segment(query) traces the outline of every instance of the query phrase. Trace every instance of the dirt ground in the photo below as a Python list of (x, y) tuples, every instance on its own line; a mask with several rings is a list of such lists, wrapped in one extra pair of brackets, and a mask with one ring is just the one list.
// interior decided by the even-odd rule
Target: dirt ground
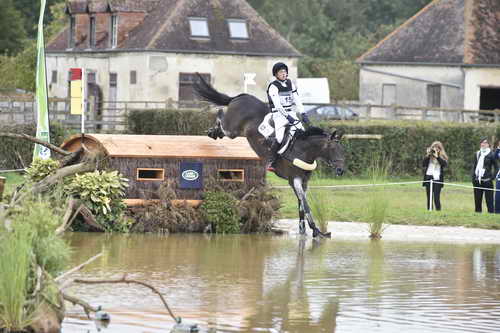
[[(406, 226), (408, 225), (388, 225), (382, 235), (382, 240), (420, 242), (456, 243), (457, 244), (500, 244), (500, 230), (492, 230), (472, 228), (456, 227)], [(368, 224), (356, 222), (328, 222), (328, 231), (332, 233), (332, 239), (369, 239)], [(276, 222), (276, 227), (286, 231), (291, 235), (298, 234), (298, 220), (283, 219)], [(311, 235), (311, 230), (307, 228), (308, 235)]]

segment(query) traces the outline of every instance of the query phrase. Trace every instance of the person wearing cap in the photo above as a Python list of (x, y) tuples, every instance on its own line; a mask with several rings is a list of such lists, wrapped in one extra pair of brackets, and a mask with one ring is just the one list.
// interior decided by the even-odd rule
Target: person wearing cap
[(480, 150), (475, 153), (472, 171), (472, 183), (474, 187), (475, 212), (482, 212), (482, 198), (484, 192), (488, 213), (494, 213), (493, 192), (493, 184), (495, 164), (495, 154), (491, 151), (489, 142), (487, 138), (480, 139)]
[(274, 163), (278, 156), (278, 151), (282, 143), (287, 125), (291, 125), (294, 131), (298, 129), (305, 130), (292, 107), (295, 105), (298, 111), (302, 116), (302, 121), (309, 124), (309, 121), (294, 83), (288, 77), (288, 68), (286, 64), (279, 62), (272, 67), (272, 73), (275, 78), (268, 86), (267, 90), (267, 94), (274, 124), (275, 136), (274, 140), (270, 144), (270, 149), (271, 157), (269, 161), (267, 169), (274, 172)]

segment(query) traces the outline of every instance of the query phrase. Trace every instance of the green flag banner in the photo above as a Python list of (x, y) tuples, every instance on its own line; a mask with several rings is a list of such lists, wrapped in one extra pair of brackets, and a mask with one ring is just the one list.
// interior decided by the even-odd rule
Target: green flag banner
[[(45, 49), (43, 29), (43, 22), (46, 0), (41, 0), (39, 21), (38, 26), (37, 51), (36, 94), (37, 122), (37, 126), (36, 137), (46, 142), (50, 142), (49, 130), (47, 86), (46, 75)], [(50, 158), (50, 150), (44, 146), (36, 144), (33, 157), (39, 157), (43, 159)]]

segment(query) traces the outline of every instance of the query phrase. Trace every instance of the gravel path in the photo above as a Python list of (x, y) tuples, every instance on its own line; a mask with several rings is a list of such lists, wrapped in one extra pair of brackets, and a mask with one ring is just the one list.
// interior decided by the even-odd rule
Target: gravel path
[[(382, 240), (421, 242), (453, 243), (466, 244), (500, 244), (500, 230), (492, 230), (472, 228), (454, 227), (420, 226), (396, 225), (389, 225), (382, 234)], [(332, 239), (369, 239), (368, 224), (356, 222), (328, 222), (328, 231), (332, 233)], [(290, 235), (294, 235), (298, 234), (298, 224), (297, 220), (283, 219), (277, 221), (276, 225), (279, 229), (286, 230)], [(311, 232), (308, 227), (307, 232), (310, 236)]]

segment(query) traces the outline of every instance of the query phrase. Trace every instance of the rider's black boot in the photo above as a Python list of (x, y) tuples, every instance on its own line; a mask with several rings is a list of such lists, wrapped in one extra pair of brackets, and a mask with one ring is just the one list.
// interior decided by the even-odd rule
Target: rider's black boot
[(278, 155), (278, 151), (280, 147), (280, 143), (275, 139), (274, 139), (271, 145), (270, 150), (270, 158), (268, 162), (267, 169), (269, 171), (275, 172), (275, 165), (274, 165), (279, 156)]

